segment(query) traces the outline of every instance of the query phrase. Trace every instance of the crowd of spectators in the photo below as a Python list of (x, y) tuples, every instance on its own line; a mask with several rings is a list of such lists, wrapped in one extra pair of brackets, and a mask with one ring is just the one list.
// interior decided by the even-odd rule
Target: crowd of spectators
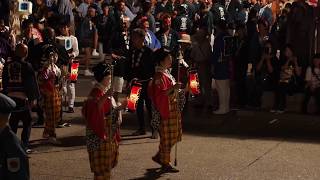
[[(141, 28), (146, 32), (145, 45), (154, 51), (162, 47), (171, 50), (174, 57), (178, 58), (181, 46), (178, 41), (185, 34), (190, 35), (190, 47), (184, 49), (183, 55), (188, 68), (196, 67), (199, 73), (202, 95), (199, 99), (201, 104), (212, 107), (212, 89), (209, 85), (214, 78), (219, 97), (220, 106), (216, 113), (221, 114), (227, 113), (233, 104), (240, 107), (261, 107), (261, 98), (264, 91), (273, 91), (275, 99), (272, 112), (283, 113), (286, 108), (286, 96), (296, 93), (306, 92), (306, 98), (303, 103), (303, 112), (307, 112), (307, 102), (311, 95), (315, 95), (319, 107), (318, 65), (318, 57), (316, 53), (315, 32), (317, 28), (318, 8), (309, 5), (306, 1), (300, 0), (295, 1), (275, 0), (251, 0), (247, 1), (231, 0), (219, 0), (215, 1), (207, 0), (120, 0), (116, 1), (108, 0), (32, 0), (33, 9), (32, 14), (22, 16), (17, 10), (17, 2), (4, 0), (0, 10), (1, 25), (0, 54), (3, 62), (7, 61), (15, 49), (15, 45), (22, 42), (28, 45), (29, 51), (28, 60), (37, 72), (40, 65), (37, 48), (49, 43), (54, 43), (55, 36), (73, 36), (74, 47), (79, 46), (79, 51), (84, 54), (81, 61), (85, 68), (83, 74), (88, 77), (93, 75), (91, 69), (91, 56), (99, 56), (101, 61), (105, 60), (107, 55), (116, 60), (126, 56), (131, 46), (130, 32), (136, 28)], [(56, 44), (59, 50), (58, 65), (68, 65), (71, 53), (63, 50)], [(125, 78), (125, 64), (119, 63), (116, 68), (116, 74), (121, 85)], [(48, 28), (55, 32), (52, 38), (45, 33), (50, 34)], [(177, 68), (173, 66), (173, 73), (177, 74)], [(230, 99), (235, 102), (230, 105)], [(125, 37), (125, 41), (118, 40)], [(72, 56), (77, 57), (78, 52)]]

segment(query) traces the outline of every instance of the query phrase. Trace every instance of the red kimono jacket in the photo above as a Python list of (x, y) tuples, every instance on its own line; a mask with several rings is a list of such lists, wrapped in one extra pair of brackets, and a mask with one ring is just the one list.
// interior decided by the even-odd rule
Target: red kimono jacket
[(156, 73), (153, 80), (149, 86), (148, 89), (148, 93), (155, 107), (159, 112), (162, 120), (167, 120), (169, 117), (169, 96), (171, 95), (167, 95), (166, 91), (171, 88), (172, 88), (175, 83), (173, 78), (165, 72), (156, 72)]
[(82, 113), (84, 117), (85, 117), (87, 121), (87, 125), (91, 130), (95, 132), (96, 135), (100, 138), (104, 140), (106, 140), (108, 136), (106, 132), (106, 125), (105, 114), (110, 112), (111, 100), (109, 99), (103, 104), (102, 108), (98, 109), (98, 102), (100, 98), (104, 95), (104, 93), (100, 88), (96, 87), (94, 87), (91, 91), (87, 100), (84, 105), (82, 109)]

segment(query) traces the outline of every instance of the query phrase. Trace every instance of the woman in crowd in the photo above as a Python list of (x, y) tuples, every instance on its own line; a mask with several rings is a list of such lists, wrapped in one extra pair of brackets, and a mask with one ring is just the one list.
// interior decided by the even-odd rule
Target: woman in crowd
[[(94, 180), (105, 180), (111, 178), (111, 169), (115, 167), (117, 164), (119, 152), (118, 153), (120, 137), (119, 127), (121, 122), (118, 121), (116, 114), (113, 110), (118, 110), (126, 108), (126, 103), (122, 103), (124, 104), (116, 107), (115, 102), (112, 96), (111, 85), (111, 66), (104, 63), (100, 63), (93, 68), (94, 77), (97, 82), (94, 87), (91, 91), (86, 102), (85, 103), (83, 108), (82, 113), (86, 120), (86, 129), (87, 149), (89, 156), (91, 170), (94, 174)], [(108, 115), (112, 112), (112, 118)], [(112, 105), (113, 109), (110, 109)]]
[(314, 96), (316, 101), (316, 107), (317, 113), (320, 113), (320, 54), (316, 54), (313, 58), (312, 64), (311, 66), (307, 68), (306, 75), (305, 79), (307, 83), (306, 86), (305, 94), (305, 98), (303, 102), (303, 113), (307, 113), (308, 111), (308, 104), (311, 97), (312, 96)]
[(280, 77), (278, 85), (276, 92), (276, 94), (273, 111), (278, 113), (279, 114), (284, 113), (286, 106), (286, 98), (287, 94), (293, 91), (295, 87), (294, 87), (298, 81), (299, 78), (298, 78), (301, 74), (301, 68), (298, 64), (297, 58), (294, 53), (292, 49), (291, 45), (287, 44), (285, 48), (284, 53), (284, 60), (281, 64)]
[(160, 49), (155, 52), (155, 59), (157, 62), (156, 72), (154, 78), (154, 80), (150, 82), (148, 91), (155, 109), (159, 113), (160, 117), (160, 126), (159, 130), (160, 138), (160, 144), (158, 153), (152, 158), (155, 162), (161, 165), (163, 170), (169, 172), (178, 172), (178, 170), (171, 166), (170, 161), (170, 155), (172, 147), (179, 141), (181, 141), (182, 132), (181, 119), (181, 113), (178, 107), (177, 99), (179, 98), (178, 94), (181, 84), (176, 82), (173, 76), (170, 74), (169, 69), (172, 64), (172, 58), (169, 51), (162, 49)]

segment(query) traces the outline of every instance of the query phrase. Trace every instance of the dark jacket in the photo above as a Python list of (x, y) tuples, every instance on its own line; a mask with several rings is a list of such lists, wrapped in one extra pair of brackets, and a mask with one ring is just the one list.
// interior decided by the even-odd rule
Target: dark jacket
[[(107, 52), (110, 54), (115, 54), (119, 56), (127, 57), (129, 49), (129, 42), (130, 34), (127, 38), (126, 36), (127, 40), (125, 40), (125, 38), (122, 32), (116, 31), (117, 32), (113, 32), (111, 38), (110, 45), (108, 46), (109, 48)], [(125, 58), (121, 58), (115, 62), (114, 70), (114, 74), (115, 76), (124, 77), (125, 75), (125, 64), (126, 60)]]
[(156, 5), (154, 15), (156, 16), (160, 13), (167, 13), (171, 14), (173, 12), (173, 8), (172, 3), (168, 1), (164, 7), (162, 3), (163, 2), (158, 2)]
[(178, 42), (179, 38), (179, 35), (175, 30), (171, 29), (167, 38), (168, 38), (167, 43), (170, 43), (167, 45), (165, 44), (164, 39), (164, 32), (161, 30), (156, 33), (156, 36), (159, 41), (160, 41), (161, 45), (161, 47), (165, 48), (171, 51), (171, 52), (175, 52), (178, 51), (179, 46)]
[(0, 58), (4, 58), (2, 59), (7, 60), (13, 53), (12, 49), (8, 41), (9, 40), (3, 39), (5, 38), (0, 37)]
[(193, 24), (190, 18), (186, 15), (182, 15), (180, 16), (179, 16), (173, 20), (172, 28), (179, 33), (184, 33), (191, 34), (192, 30)]
[[(155, 64), (153, 58), (153, 54), (152, 50), (146, 47), (145, 47), (140, 50), (135, 50), (133, 49), (129, 50), (128, 57), (126, 61), (126, 80), (130, 81), (135, 78), (137, 78), (140, 80), (146, 80), (153, 77), (155, 71), (154, 66), (155, 68)], [(141, 51), (143, 51), (141, 58), (140, 57), (140, 61), (138, 64), (137, 61), (138, 57)], [(134, 60), (132, 59), (133, 53), (135, 57)]]
[(106, 36), (109, 34), (105, 34), (108, 22), (110, 20), (109, 16), (105, 16), (102, 14), (98, 16), (97, 19), (97, 28), (98, 32), (99, 42), (103, 42), (106, 38)]
[(40, 97), (40, 93), (35, 75), (35, 72), (32, 67), (30, 63), (23, 61), (18, 58), (14, 58), (13, 61), (7, 62), (4, 67), (2, 76), (3, 80), (3, 90), (5, 94), (7, 94), (11, 92), (20, 92), (25, 93), (29, 100), (35, 100), (39, 98)]
[(225, 33), (221, 33), (217, 35), (214, 41), (213, 52), (213, 60), (212, 62), (214, 66), (214, 78), (217, 80), (225, 80), (230, 78), (229, 66), (229, 62), (227, 57), (224, 57), (224, 49), (225, 45), (224, 38), (228, 35)]
[(3, 180), (26, 180), (30, 179), (29, 166), (28, 158), (25, 152), (21, 146), (20, 142), (15, 134), (11, 131), (9, 127), (8, 126), (1, 130), (0, 131), (0, 179)]

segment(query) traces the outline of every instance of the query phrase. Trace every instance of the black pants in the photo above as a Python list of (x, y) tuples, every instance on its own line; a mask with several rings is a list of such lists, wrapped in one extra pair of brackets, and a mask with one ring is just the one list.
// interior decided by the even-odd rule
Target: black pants
[(40, 103), (41, 99), (38, 99), (37, 104), (37, 106), (35, 110), (37, 114), (38, 118), (37, 122), (41, 124), (45, 123), (44, 122), (44, 112), (42, 108)]
[(246, 85), (248, 101), (248, 105), (254, 107), (258, 108), (261, 107), (262, 101), (263, 90), (262, 83), (260, 80), (255, 77), (248, 77), (246, 81)]
[(31, 131), (32, 126), (31, 123), (32, 122), (31, 111), (29, 107), (28, 106), (28, 102), (25, 100), (24, 100), (17, 98), (12, 98), (16, 103), (17, 105), (16, 110), (11, 114), (11, 118), (10, 119), (9, 124), (11, 128), (14, 133), (17, 133), (18, 126), (20, 119), (23, 123), (23, 128), (21, 136), (21, 140), (25, 148), (26, 148), (29, 146), (29, 142)]
[(140, 95), (140, 97), (137, 103), (137, 115), (139, 123), (139, 130), (145, 130), (146, 126), (145, 128), (144, 110), (144, 105), (145, 103), (147, 108), (149, 121), (151, 120), (152, 112), (151, 105), (151, 101), (149, 97), (148, 96), (147, 92), (148, 82), (146, 82), (142, 84), (142, 89)]
[(279, 83), (277, 87), (275, 88), (274, 95), (274, 104), (273, 109), (278, 110), (284, 111), (286, 107), (286, 97), (288, 93), (289, 85), (288, 83)]
[(305, 93), (305, 97), (302, 105), (302, 109), (303, 113), (307, 113), (308, 111), (308, 104), (310, 100), (311, 97), (314, 96), (316, 101), (317, 108), (317, 112), (320, 112), (320, 88), (317, 88), (312, 92), (309, 87), (308, 89), (306, 89)]

